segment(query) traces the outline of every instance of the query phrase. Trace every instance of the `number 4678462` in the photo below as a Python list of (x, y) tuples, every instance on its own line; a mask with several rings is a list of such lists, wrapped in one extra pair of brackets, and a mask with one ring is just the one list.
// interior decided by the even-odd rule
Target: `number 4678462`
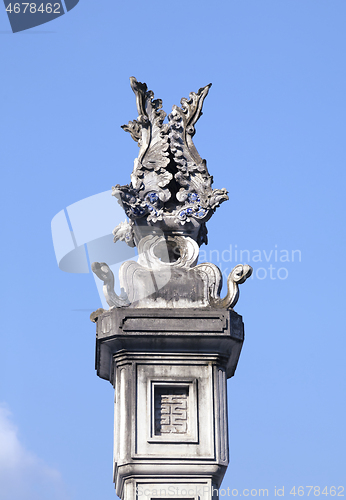
[(47, 3), (45, 6), (42, 2), (37, 8), (37, 3), (26, 3), (14, 3), (12, 9), (12, 3), (9, 3), (7, 7), (6, 6), (6, 11), (10, 13), (34, 13), (38, 12), (43, 13), (48, 13), (61, 14), (60, 10), (61, 4), (59, 3)]

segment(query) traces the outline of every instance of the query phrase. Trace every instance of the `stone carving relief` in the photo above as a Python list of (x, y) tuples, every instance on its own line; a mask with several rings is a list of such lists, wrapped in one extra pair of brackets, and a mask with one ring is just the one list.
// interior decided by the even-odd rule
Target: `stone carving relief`
[(156, 387), (155, 390), (155, 435), (160, 435), (170, 433), (186, 434), (188, 431), (188, 388), (162, 387)]
[(195, 133), (195, 125), (202, 113), (202, 107), (211, 85), (201, 88), (197, 93), (191, 92), (188, 99), (181, 98), (181, 107), (175, 106), (168, 118), (168, 123), (164, 123), (166, 116), (160, 99), (156, 99), (145, 83), (140, 83), (133, 76), (130, 80), (136, 99), (138, 118), (121, 127), (139, 144), (139, 154), (135, 160), (130, 184), (124, 186), (116, 185), (111, 192), (122, 206), (128, 219), (113, 230), (114, 241), (125, 241), (129, 246), (138, 248), (138, 262), (132, 261), (125, 262), (120, 269), (120, 283), (123, 291), (119, 297), (114, 291), (114, 275), (106, 263), (92, 263), (92, 270), (104, 283), (103, 289), (109, 307), (201, 307), (234, 308), (239, 296), (239, 286), (253, 273), (249, 265), (237, 265), (228, 277), (228, 291), (225, 298), (221, 299), (222, 276), (218, 267), (208, 262), (197, 265), (200, 245), (208, 242), (206, 223), (220, 204), (228, 199), (226, 189), (212, 189), (213, 180), (207, 169), (206, 161), (201, 158), (192, 140)]
[[(136, 96), (138, 118), (121, 127), (129, 132), (140, 148), (138, 158), (135, 159), (130, 185), (123, 186), (117, 185), (113, 187), (113, 194), (121, 203), (130, 222), (128, 229), (128, 239), (135, 223), (161, 227), (165, 229), (171, 228), (180, 229), (187, 225), (200, 244), (207, 241), (205, 223), (211, 216), (219, 205), (228, 198), (226, 189), (212, 189), (212, 178), (207, 170), (206, 161), (201, 158), (192, 141), (195, 131), (194, 125), (202, 114), (202, 106), (211, 84), (199, 90), (197, 94), (192, 92), (189, 99), (183, 98), (181, 102), (182, 107), (174, 106), (172, 112), (168, 117), (168, 124), (163, 124), (166, 114), (162, 109), (162, 101), (154, 98), (153, 92), (148, 90), (146, 84), (138, 82), (133, 76), (130, 80), (132, 89)], [(119, 231), (116, 227), (115, 240), (119, 235)]]

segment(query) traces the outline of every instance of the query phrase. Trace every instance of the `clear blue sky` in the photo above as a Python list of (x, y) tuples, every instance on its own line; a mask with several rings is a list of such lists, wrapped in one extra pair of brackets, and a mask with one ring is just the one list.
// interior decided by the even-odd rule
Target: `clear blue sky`
[[(345, 94), (346, 4), (344, 0), (231, 0), (215, 2), (82, 0), (66, 15), (30, 31), (12, 35), (5, 10), (0, 5), (2, 238), (2, 354), (0, 368), (0, 500), (110, 500), (116, 498), (112, 482), (112, 450), (113, 390), (109, 383), (97, 378), (94, 368), (95, 326), (89, 320), (89, 313), (101, 305), (92, 274), (68, 274), (58, 269), (51, 237), (50, 221), (61, 210), (78, 201), (128, 182), (138, 148), (119, 126), (137, 117), (134, 96), (128, 84), (130, 75), (146, 83), (164, 103), (167, 112), (190, 92), (213, 82), (194, 140), (202, 157), (206, 158), (217, 188), (227, 187), (231, 195), (209, 223), (209, 242), (205, 257), (229, 271), (233, 263), (222, 261), (222, 252), (230, 248), (248, 250), (256, 275), (243, 286), (236, 310), (245, 318), (246, 339), (235, 377), (229, 381), (229, 420), (231, 460), (223, 488), (267, 488), (274, 499), (274, 487), (285, 488), (285, 498), (293, 486), (346, 486), (345, 427), (345, 218)], [(290, 262), (278, 261), (286, 249)]]

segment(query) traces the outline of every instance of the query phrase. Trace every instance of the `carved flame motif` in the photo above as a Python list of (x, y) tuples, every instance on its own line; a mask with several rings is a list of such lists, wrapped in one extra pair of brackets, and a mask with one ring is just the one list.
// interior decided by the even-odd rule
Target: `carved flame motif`
[(109, 307), (160, 308), (213, 308), (230, 309), (234, 307), (239, 297), (239, 286), (253, 273), (250, 266), (240, 264), (233, 269), (227, 281), (227, 296), (221, 299), (222, 275), (218, 267), (210, 263), (197, 264), (200, 244), (207, 243), (206, 222), (222, 202), (228, 199), (226, 189), (212, 189), (212, 178), (207, 170), (206, 161), (201, 158), (192, 141), (195, 131), (195, 124), (201, 115), (203, 103), (211, 84), (181, 100), (181, 108), (174, 106), (165, 125), (166, 113), (161, 109), (162, 103), (145, 85), (131, 77), (131, 86), (136, 96), (138, 118), (123, 127), (139, 145), (139, 155), (135, 160), (130, 184), (125, 186), (115, 186), (112, 193), (123, 207), (129, 220), (119, 224), (113, 231), (114, 241), (123, 241), (129, 246), (138, 248), (138, 262), (126, 261), (120, 267), (119, 276), (122, 292), (119, 297), (114, 290), (114, 275), (106, 263), (93, 262), (92, 270), (103, 282), (104, 294)]
[[(132, 89), (136, 96), (138, 118), (121, 127), (139, 144), (139, 154), (134, 163), (134, 167), (129, 185), (113, 187), (113, 194), (121, 203), (130, 222), (129, 232), (135, 223), (140, 226), (147, 225), (160, 227), (164, 230), (185, 229), (194, 236), (199, 245), (207, 242), (205, 222), (211, 217), (217, 207), (228, 198), (226, 189), (211, 189), (213, 180), (207, 171), (206, 161), (201, 158), (191, 140), (195, 133), (195, 124), (201, 115), (203, 103), (211, 84), (201, 89), (196, 93), (190, 93), (189, 99), (183, 98), (181, 102), (181, 108), (174, 106), (172, 112), (168, 117), (168, 124), (163, 124), (166, 114), (162, 109), (162, 101), (154, 98), (153, 92), (147, 90), (147, 84), (138, 82), (133, 76), (130, 80)], [(115, 241), (121, 233), (115, 228)]]

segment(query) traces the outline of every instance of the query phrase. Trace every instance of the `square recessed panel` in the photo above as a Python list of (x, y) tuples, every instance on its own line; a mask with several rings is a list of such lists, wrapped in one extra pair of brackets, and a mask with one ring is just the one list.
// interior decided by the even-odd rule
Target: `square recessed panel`
[(151, 430), (148, 442), (198, 442), (197, 402), (197, 380), (181, 381), (151, 381), (151, 413), (150, 417), (151, 423)]
[(208, 364), (197, 363), (193, 365), (169, 363), (162, 362), (157, 364), (147, 363), (138, 363), (136, 370), (136, 422), (133, 430), (134, 436), (133, 458), (181, 459), (181, 457), (201, 460), (206, 459), (215, 459), (213, 424), (214, 415), (213, 394), (212, 390), (213, 380), (212, 367)]

